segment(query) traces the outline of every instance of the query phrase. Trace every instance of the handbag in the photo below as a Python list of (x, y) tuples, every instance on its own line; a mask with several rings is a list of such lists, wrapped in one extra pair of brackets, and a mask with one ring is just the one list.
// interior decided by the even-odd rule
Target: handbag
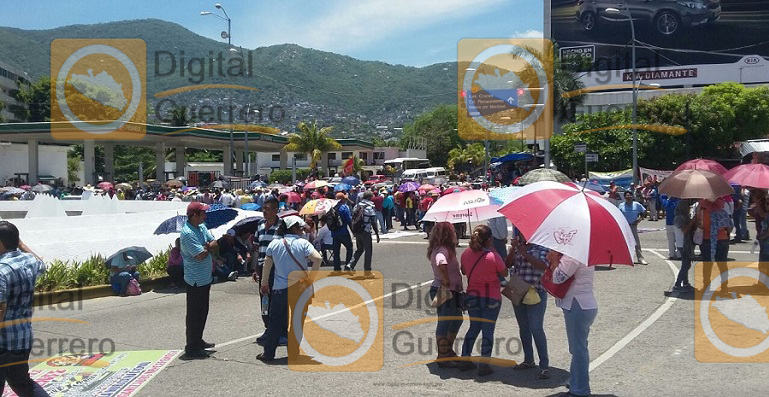
[(559, 284), (555, 284), (553, 281), (553, 272), (549, 266), (545, 271), (540, 281), (541, 284), (546, 291), (553, 296), (560, 299), (564, 298), (570, 286), (575, 278), (571, 277), (563, 283)]
[[(462, 311), (467, 311), (466, 296), (467, 295), (465, 292), (461, 292), (460, 294), (459, 292), (459, 305)], [(475, 262), (470, 272), (467, 276), (468, 284), (468, 288), (470, 283), (471, 277), (478, 264), (480, 261), (486, 254), (485, 253), (481, 255), (478, 258)]]
[(501, 294), (506, 297), (515, 305), (520, 305), (528, 291), (531, 285), (525, 281), (519, 276), (513, 272), (510, 277), (508, 284), (502, 289)]
[(310, 296), (307, 302), (311, 303), (314, 296), (314, 290), (312, 281), (308, 272), (301, 264), (294, 255), (291, 250), (291, 246), (290, 246), (284, 237), (283, 242), (288, 254), (293, 260), (297, 267), (305, 273), (306, 278), (301, 278), (299, 281), (301, 288), (302, 293), (309, 288), (310, 292)]
[(435, 296), (430, 303), (431, 307), (437, 308), (443, 304), (447, 301), (451, 300), (453, 298), (453, 294), (451, 290), (442, 286), (438, 290)]
[(126, 295), (130, 296), (134, 296), (141, 295), (142, 292), (140, 286), (138, 282), (135, 278), (132, 278), (128, 283), (127, 289), (126, 291)]

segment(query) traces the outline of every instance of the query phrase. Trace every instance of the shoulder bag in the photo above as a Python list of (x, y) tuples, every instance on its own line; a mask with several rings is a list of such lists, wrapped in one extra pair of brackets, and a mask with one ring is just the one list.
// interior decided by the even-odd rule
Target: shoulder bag
[(553, 273), (549, 265), (543, 275), (540, 282), (543, 287), (548, 293), (556, 298), (563, 299), (574, 280), (573, 276), (563, 283), (559, 284), (555, 284), (553, 281)]
[(310, 289), (310, 298), (308, 299), (308, 303), (311, 303), (314, 296), (313, 282), (306, 268), (302, 266), (300, 261), (295, 257), (291, 250), (291, 244), (290, 246), (284, 237), (283, 243), (289, 255), (292, 259), (297, 267), (304, 272), (306, 277), (300, 278), (298, 282), (300, 290), (302, 294), (305, 290)]

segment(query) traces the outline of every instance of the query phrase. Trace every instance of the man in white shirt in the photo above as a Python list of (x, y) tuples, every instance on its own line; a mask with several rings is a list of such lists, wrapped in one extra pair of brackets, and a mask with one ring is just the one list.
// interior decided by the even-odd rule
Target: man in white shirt
[(225, 206), (228, 207), (233, 207), (235, 201), (235, 197), (231, 194), (229, 190), (225, 190), (221, 197), (220, 198), (220, 203)]

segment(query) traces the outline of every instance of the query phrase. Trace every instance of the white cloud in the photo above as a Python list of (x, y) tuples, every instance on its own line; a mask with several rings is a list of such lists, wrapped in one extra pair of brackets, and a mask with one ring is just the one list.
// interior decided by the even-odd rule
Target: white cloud
[(291, 29), (276, 29), (278, 37), (264, 38), (269, 42), (283, 42), (296, 43), (303, 46), (330, 51), (347, 51), (361, 48), (394, 35), (417, 31), (426, 27), (487, 12), (494, 7), (503, 5), (509, 0), (422, 0), (416, 2), (412, 0), (378, 0), (374, 1), (344, 0), (335, 3), (330, 7), (326, 7), (328, 11), (314, 18), (304, 18), (301, 24), (290, 24)]
[(543, 38), (544, 36), (542, 31), (540, 31), (532, 29), (528, 29), (528, 30), (522, 32), (518, 31), (513, 34), (512, 38), (527, 39), (532, 39)]

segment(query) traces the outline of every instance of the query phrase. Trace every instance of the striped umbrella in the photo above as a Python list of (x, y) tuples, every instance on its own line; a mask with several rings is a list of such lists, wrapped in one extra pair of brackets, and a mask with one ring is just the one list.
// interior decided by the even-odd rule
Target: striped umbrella
[(523, 235), (529, 243), (539, 245), (559, 252), (589, 266), (619, 264), (632, 265), (635, 260), (635, 241), (629, 224), (618, 208), (608, 201), (591, 193), (587, 193), (566, 184), (549, 181), (532, 183), (517, 190), (506, 205), (498, 211), (509, 219)]

